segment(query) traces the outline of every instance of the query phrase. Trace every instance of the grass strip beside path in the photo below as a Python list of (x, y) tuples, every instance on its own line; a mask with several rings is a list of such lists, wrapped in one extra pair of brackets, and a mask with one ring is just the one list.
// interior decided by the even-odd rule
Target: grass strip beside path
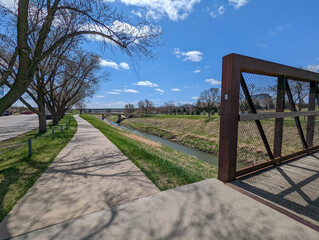
[(81, 117), (86, 120), (99, 130), (114, 144), (118, 147), (120, 151), (130, 159), (137, 167), (141, 169), (144, 173), (160, 190), (164, 190), (191, 183), (197, 182), (209, 178), (217, 177), (217, 171), (215, 167), (192, 156), (180, 152), (158, 143), (111, 125), (101, 120), (94, 116), (82, 114)]
[[(64, 129), (62, 133), (58, 127), (55, 133), (55, 139), (52, 140), (51, 134), (39, 134), (37, 129), (1, 142), (0, 145), (1, 152), (16, 145), (24, 143), (31, 138), (33, 139), (32, 150), (33, 155), (29, 158), (28, 153), (28, 146), (27, 144), (13, 153), (8, 153), (8, 155), (1, 156), (0, 165), (0, 220), (1, 222), (13, 207), (23, 196), (48, 167), (58, 154), (67, 144), (71, 140), (77, 129), (77, 123), (71, 115), (70, 127), (68, 130)], [(59, 123), (59, 125), (66, 125), (70, 115), (66, 115)]]

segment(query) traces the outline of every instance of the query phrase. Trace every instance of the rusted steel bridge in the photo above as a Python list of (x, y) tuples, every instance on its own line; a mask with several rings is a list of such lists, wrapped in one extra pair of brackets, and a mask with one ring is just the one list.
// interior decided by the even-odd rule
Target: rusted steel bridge
[(302, 69), (235, 54), (230, 54), (223, 58), (220, 131), (219, 158), (219, 179), (224, 182), (230, 182), (231, 186), (253, 197), (307, 225), (319, 231), (319, 120), (317, 120), (319, 103), (319, 92), (318, 88), (319, 74)]

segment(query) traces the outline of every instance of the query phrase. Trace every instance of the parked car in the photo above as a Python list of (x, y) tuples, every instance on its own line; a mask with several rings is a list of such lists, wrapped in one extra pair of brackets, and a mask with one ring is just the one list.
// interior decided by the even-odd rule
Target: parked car
[(12, 112), (8, 110), (7, 110), (2, 113), (0, 113), (0, 116), (7, 116), (12, 115)]
[(4, 112), (3, 115), (6, 116), (12, 115), (12, 112), (8, 110)]
[(30, 111), (24, 111), (20, 112), (20, 114), (34, 114), (34, 112)]

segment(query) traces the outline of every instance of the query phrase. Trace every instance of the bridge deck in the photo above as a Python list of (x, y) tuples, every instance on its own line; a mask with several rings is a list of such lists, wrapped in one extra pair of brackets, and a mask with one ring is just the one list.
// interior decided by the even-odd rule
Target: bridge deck
[(319, 227), (319, 153), (314, 153), (314, 154), (291, 161), (242, 178), (235, 181), (232, 184), (243, 189), (288, 211), (306, 220)]

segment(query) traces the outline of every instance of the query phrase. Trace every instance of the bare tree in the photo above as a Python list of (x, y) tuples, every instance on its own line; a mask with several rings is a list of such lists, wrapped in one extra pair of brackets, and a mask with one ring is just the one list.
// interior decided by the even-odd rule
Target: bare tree
[(175, 107), (176, 107), (175, 102), (172, 100), (169, 101), (164, 103), (164, 107), (166, 111), (166, 113), (168, 113), (172, 115), (173, 112)]
[[(288, 80), (289, 87), (293, 98), (294, 103), (297, 108), (298, 111), (301, 111), (305, 105), (305, 98), (308, 96), (309, 92), (309, 83), (300, 81)], [(276, 84), (272, 86), (268, 86), (268, 91), (274, 96), (278, 95), (277, 94), (277, 84)]]
[(195, 106), (192, 104), (185, 104), (184, 107), (187, 111), (187, 112), (189, 115), (193, 114), (191, 113), (195, 111)]
[(53, 117), (53, 124), (57, 124), (60, 119), (64, 116), (65, 111), (71, 108), (75, 104), (80, 101), (82, 101), (86, 98), (93, 96), (102, 77), (96, 75), (96, 71), (100, 69), (99, 62), (99, 56), (92, 54), (86, 54), (79, 50), (70, 58), (64, 60), (62, 67), (62, 71), (53, 78), (48, 85), (49, 90), (45, 97), (45, 103)]
[(75, 102), (75, 106), (80, 112), (81, 115), (83, 111), (84, 110), (88, 107), (87, 106), (84, 100), (82, 100), (78, 101), (76, 104)]
[(142, 100), (138, 102), (138, 105), (140, 112), (144, 112), (147, 116), (150, 112), (151, 114), (151, 112), (154, 107), (154, 105), (152, 101), (147, 99), (143, 100)]
[[(17, 64), (17, 74), (11, 87), (4, 97), (0, 99), (0, 113), (12, 105), (27, 89), (32, 81), (40, 63), (60, 46), (66, 43), (69, 39), (80, 38), (86, 35), (103, 41), (110, 46), (119, 46), (129, 57), (152, 57), (154, 47), (158, 46), (158, 40), (160, 33), (160, 28), (142, 19), (136, 26), (131, 26), (125, 18), (111, 9), (106, 1), (94, 0), (89, 1), (57, 0), (19, 0), (16, 10), (10, 10), (4, 6), (0, 6), (0, 13), (1, 19), (8, 22), (12, 22), (12, 26), (16, 26), (13, 43), (11, 51), (7, 54), (8, 60), (1, 72), (0, 86), (4, 85), (10, 76), (14, 65)], [(0, 28), (1, 41), (7, 38), (6, 28)], [(58, 33), (59, 37), (52, 42), (51, 34), (55, 35)]]
[[(46, 97), (50, 95), (50, 91), (56, 91), (60, 86), (55, 86), (55, 88), (50, 88), (54, 82), (57, 76), (63, 71), (66, 71), (62, 68), (67, 55), (71, 54), (72, 51), (68, 50), (69, 46), (75, 47), (76, 43), (71, 41), (68, 44), (62, 45), (58, 48), (50, 55), (43, 60), (39, 65), (32, 82), (27, 90), (26, 89), (26, 94), (37, 104), (38, 108), (36, 109), (32, 107), (24, 97), (20, 97), (20, 100), (33, 111), (38, 115), (39, 123), (39, 132), (46, 132), (47, 129), (46, 122), (47, 109), (45, 101)], [(56, 124), (58, 122), (53, 122)]]
[(290, 89), (293, 97), (294, 102), (297, 107), (298, 111), (301, 111), (303, 108), (305, 104), (305, 99), (309, 92), (309, 84), (308, 82), (296, 81), (291, 80), (290, 82), (289, 80), (290, 85)]
[(127, 113), (133, 113), (135, 111), (135, 107), (134, 104), (131, 104), (129, 103), (125, 105), (125, 107), (124, 112)]
[(207, 90), (204, 90), (200, 95), (200, 101), (201, 103), (208, 113), (209, 118), (211, 116), (211, 112), (213, 108), (214, 104), (216, 104), (220, 97), (219, 93), (219, 89), (217, 88), (211, 88)]

